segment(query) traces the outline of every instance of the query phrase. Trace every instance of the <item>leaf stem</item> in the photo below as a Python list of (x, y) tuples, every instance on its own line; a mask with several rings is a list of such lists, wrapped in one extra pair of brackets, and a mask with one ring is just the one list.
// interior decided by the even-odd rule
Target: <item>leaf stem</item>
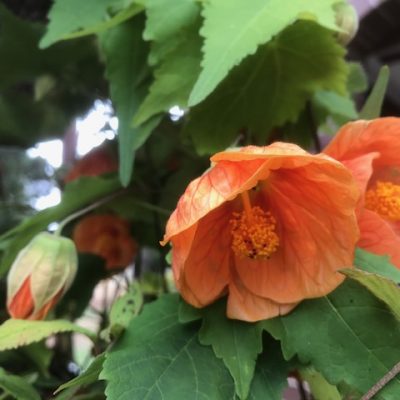
[(400, 362), (399, 362), (386, 374), (374, 385), (372, 387), (361, 399), (362, 400), (369, 400), (374, 396), (385, 386), (400, 373)]
[(57, 229), (54, 233), (54, 235), (59, 236), (60, 236), (62, 231), (65, 227), (68, 224), (75, 219), (88, 212), (108, 202), (123, 193), (126, 190), (121, 190), (119, 191), (111, 194), (103, 198), (76, 212), (71, 214), (62, 221), (60, 223)]

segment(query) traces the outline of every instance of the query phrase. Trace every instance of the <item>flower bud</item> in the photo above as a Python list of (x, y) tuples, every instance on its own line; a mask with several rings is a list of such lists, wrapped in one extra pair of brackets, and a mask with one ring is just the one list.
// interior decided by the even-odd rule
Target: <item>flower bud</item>
[(35, 236), (27, 246), (20, 251), (9, 272), (7, 282), (7, 305), (8, 311), (12, 318), (37, 320), (44, 319), (49, 311), (68, 289), (71, 285), (75, 276), (77, 268), (77, 254), (73, 240), (44, 232)]
[(353, 39), (358, 29), (359, 22), (357, 14), (355, 8), (351, 4), (345, 3), (339, 3), (335, 5), (336, 17), (336, 23), (340, 30), (337, 34), (337, 38), (340, 43), (346, 45)]

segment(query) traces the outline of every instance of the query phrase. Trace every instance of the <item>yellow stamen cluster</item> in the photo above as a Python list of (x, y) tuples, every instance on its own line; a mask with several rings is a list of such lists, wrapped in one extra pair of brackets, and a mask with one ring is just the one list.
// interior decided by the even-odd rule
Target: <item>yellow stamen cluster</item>
[(383, 217), (389, 220), (394, 221), (400, 221), (400, 185), (397, 185), (390, 182), (377, 181), (376, 187), (367, 191), (365, 198), (365, 207), (379, 214)]
[(232, 249), (236, 255), (243, 257), (248, 257), (252, 259), (268, 259), (279, 248), (279, 238), (276, 232), (276, 219), (272, 216), (270, 212), (266, 212), (256, 205), (255, 207), (247, 208), (242, 212), (234, 212), (230, 221), (232, 237)]

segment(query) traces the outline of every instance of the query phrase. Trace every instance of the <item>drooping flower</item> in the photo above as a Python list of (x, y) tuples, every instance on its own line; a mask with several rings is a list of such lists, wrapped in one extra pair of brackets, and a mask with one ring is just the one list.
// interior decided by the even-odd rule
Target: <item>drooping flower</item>
[(393, 263), (400, 269), (400, 118), (387, 117), (368, 121), (358, 121), (349, 123), (342, 127), (324, 151), (327, 154), (345, 164), (352, 172), (358, 183), (362, 193), (357, 213), (360, 227), (360, 239), (358, 246), (368, 251), (381, 255), (389, 255)]
[(9, 272), (7, 280), (7, 305), (8, 311), (12, 318), (37, 320), (44, 319), (49, 311), (58, 301), (71, 285), (75, 276), (77, 267), (77, 256), (74, 243), (69, 239), (44, 232), (35, 236), (27, 246), (20, 251)]
[(359, 194), (357, 186), (349, 171), (341, 164), (324, 155), (310, 155), (294, 144), (277, 143), (264, 147), (251, 146), (218, 153), (212, 157), (213, 166), (201, 176), (190, 183), (167, 224), (163, 245), (170, 241), (173, 249), (172, 266), (177, 287), (186, 301), (196, 307), (203, 307), (228, 293), (227, 317), (248, 321), (255, 321), (288, 313), (303, 299), (323, 296), (337, 287), (345, 279), (337, 270), (346, 267), (351, 267), (355, 243), (358, 239), (358, 229), (355, 214), (355, 208)]
[(106, 263), (106, 268), (110, 270), (125, 267), (131, 263), (137, 251), (137, 244), (131, 236), (129, 229), (129, 225), (127, 221), (115, 215), (92, 215), (82, 218), (76, 225), (73, 232), (73, 239), (79, 252), (85, 252), (95, 254), (105, 259)]
[(91, 151), (79, 160), (74, 165), (64, 178), (64, 182), (67, 183), (72, 181), (82, 176), (96, 176), (107, 173), (114, 172), (118, 170), (118, 162), (108, 149), (100, 147)]

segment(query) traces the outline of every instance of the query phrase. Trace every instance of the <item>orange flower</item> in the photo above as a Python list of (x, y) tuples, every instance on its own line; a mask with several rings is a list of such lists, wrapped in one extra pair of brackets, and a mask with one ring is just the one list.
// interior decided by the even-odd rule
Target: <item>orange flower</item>
[(173, 249), (172, 266), (177, 287), (186, 301), (196, 307), (204, 307), (228, 292), (227, 317), (248, 321), (255, 321), (288, 313), (303, 299), (323, 296), (337, 287), (345, 279), (337, 270), (352, 265), (354, 247), (358, 237), (358, 230), (354, 211), (358, 197), (358, 189), (349, 171), (339, 163), (324, 155), (311, 155), (294, 145), (282, 143), (276, 143), (265, 147), (250, 146), (216, 154), (211, 159), (213, 166), (200, 177), (190, 183), (167, 224), (163, 245), (171, 241)]
[(116, 160), (107, 149), (101, 147), (91, 151), (82, 158), (76, 162), (76, 163), (73, 167), (64, 178), (64, 182), (67, 183), (76, 179), (82, 176), (96, 176), (107, 173), (114, 172), (118, 170), (118, 164)]
[(390, 255), (392, 262), (400, 269), (400, 118), (387, 117), (368, 121), (358, 121), (349, 123), (342, 127), (324, 152), (345, 164), (352, 172), (357, 181), (362, 192), (357, 214), (359, 222), (361, 236), (358, 245), (364, 249), (380, 255)]
[(110, 270), (127, 266), (132, 261), (137, 250), (137, 244), (132, 238), (129, 231), (129, 225), (127, 221), (115, 215), (90, 215), (82, 219), (75, 227), (73, 233), (73, 239), (79, 252), (86, 252), (98, 255), (102, 257), (106, 260), (106, 268)]

